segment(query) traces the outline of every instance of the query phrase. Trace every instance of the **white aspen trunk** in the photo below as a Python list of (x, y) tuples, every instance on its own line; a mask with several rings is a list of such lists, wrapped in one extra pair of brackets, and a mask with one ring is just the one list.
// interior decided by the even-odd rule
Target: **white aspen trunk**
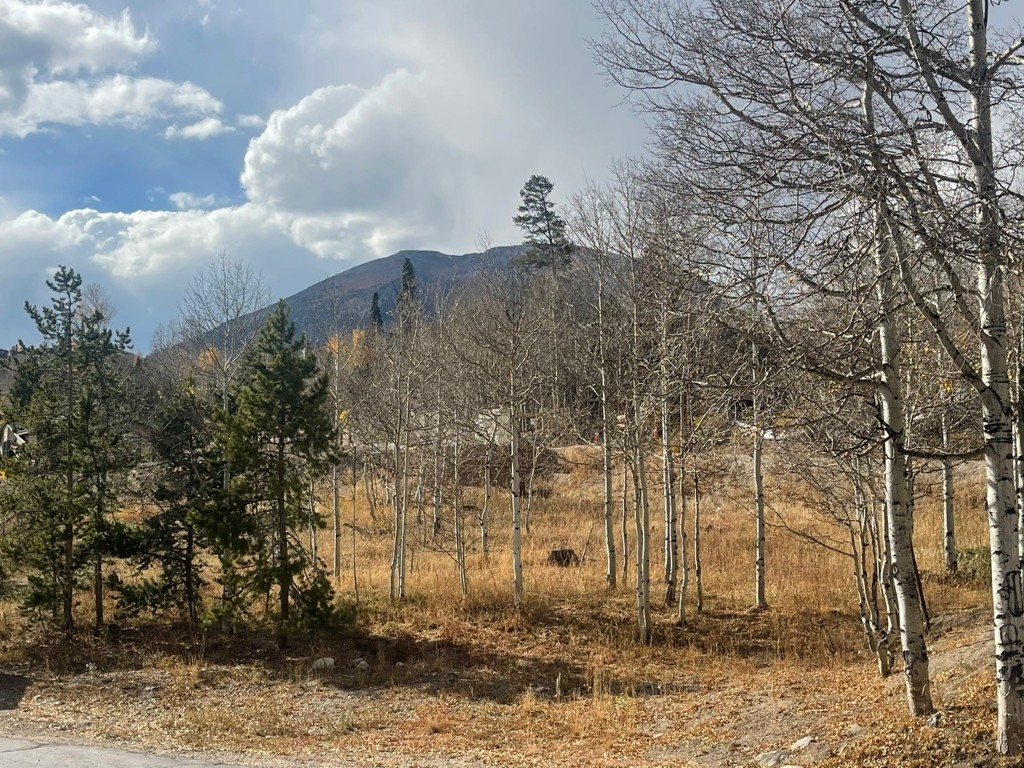
[[(943, 507), (943, 542), (946, 572), (950, 574), (957, 573), (958, 567), (957, 550), (955, 536), (954, 495), (952, 463), (947, 457), (942, 463)], [(944, 411), (941, 416), (942, 445), (945, 450), (949, 449), (948, 417)]]
[[(1019, 510), (1024, 509), (1024, 404), (1018, 402), (1016, 416), (1014, 422), (1014, 451), (1015, 481), (1017, 505)], [(1018, 524), (1018, 556), (1024, 561), (1024, 525)]]
[(702, 575), (701, 528), (701, 496), (697, 460), (694, 455), (692, 478), (694, 507), (693, 536), (693, 563), (695, 594), (695, 609), (697, 613), (702, 613), (704, 609), (704, 595)]
[(892, 567), (893, 559), (891, 545), (889, 516), (883, 503), (882, 516), (883, 523), (882, 540), (882, 548), (877, 565), (881, 580), (887, 620), (886, 629), (886, 634), (890, 641), (900, 634), (900, 623), (899, 608), (892, 576)]
[[(862, 621), (870, 650), (875, 654), (880, 676), (886, 678), (891, 674), (890, 655), (880, 631), (880, 620), (875, 592), (868, 575), (869, 540), (872, 552), (876, 543), (871, 535), (871, 515), (865, 495), (858, 462), (855, 466), (853, 478), (854, 500), (857, 511), (857, 536), (854, 548)], [(874, 567), (875, 555), (871, 554), (872, 573), (876, 574)]]
[(341, 575), (342, 559), (341, 555), (342, 537), (341, 505), (340, 490), (340, 474), (338, 464), (336, 460), (332, 465), (333, 519), (333, 538), (334, 542), (333, 565), (333, 575), (336, 581), (340, 579)]
[[(1016, 361), (1016, 375), (1015, 380), (1011, 386), (1011, 397), (1013, 409), (1013, 443), (1014, 477), (1018, 515), (1024, 510), (1024, 378), (1024, 321), (1017, 332), (1015, 353)], [(1024, 562), (1024, 525), (1021, 525), (1018, 516), (1018, 555)]]
[(399, 581), (399, 598), (403, 600), (406, 596), (407, 569), (406, 560), (409, 550), (407, 539), (410, 499), (410, 479), (409, 474), (411, 443), (410, 435), (411, 415), (411, 403), (408, 399), (406, 405), (405, 423), (402, 472), (401, 503), (402, 508), (401, 523), (402, 527), (401, 534)]
[(677, 602), (676, 590), (678, 575), (678, 537), (675, 498), (675, 477), (670, 438), (671, 429), (668, 400), (666, 395), (662, 400), (661, 426), (662, 440), (662, 471), (665, 561), (664, 566), (664, 578), (666, 586), (665, 604), (670, 607)]
[(766, 595), (766, 531), (765, 506), (762, 466), (763, 442), (763, 433), (758, 422), (757, 407), (755, 403), (753, 461), (753, 469), (756, 527), (755, 562), (755, 610), (765, 610), (768, 606)]
[(402, 566), (401, 559), (403, 545), (402, 536), (403, 527), (402, 522), (402, 511), (400, 487), (402, 466), (401, 461), (401, 440), (403, 416), (403, 410), (400, 405), (393, 452), (394, 470), (394, 492), (390, 498), (393, 515), (393, 549), (390, 567), (389, 597), (392, 601), (400, 598), (400, 581), (399, 573)]
[(679, 565), (680, 573), (677, 606), (677, 622), (678, 626), (684, 626), (686, 621), (686, 598), (689, 586), (688, 555), (688, 539), (686, 526), (687, 510), (687, 501), (683, 479), (685, 475), (685, 463), (684, 454), (681, 453), (679, 480), (679, 507), (677, 515), (678, 519), (679, 543)]
[[(886, 511), (892, 560), (890, 564), (900, 618), (900, 633), (908, 704), (911, 714), (918, 716), (931, 714), (934, 710), (931, 697), (925, 629), (913, 548), (913, 521), (906, 460), (904, 451), (905, 421), (900, 364), (900, 342), (891, 321), (894, 314), (891, 242), (883, 232), (881, 222), (876, 221), (875, 262), (880, 315), (877, 329), (882, 363), (878, 392), (884, 429)], [(883, 203), (879, 202), (876, 218), (883, 216)], [(865, 109), (869, 111), (870, 93), (865, 94)]]
[(359, 592), (356, 551), (357, 517), (357, 472), (356, 451), (354, 441), (349, 440), (352, 446), (352, 483), (351, 502), (352, 524), (351, 553), (353, 586), (353, 592), (356, 603), (359, 601)]
[(488, 529), (490, 500), (492, 489), (491, 466), (491, 444), (488, 444), (486, 451), (484, 474), (484, 496), (479, 516), (479, 530), (481, 547), (482, 553), (485, 559), (489, 559), (489, 534)]
[(603, 263), (599, 268), (598, 283), (598, 314), (600, 381), (602, 460), (604, 531), (606, 562), (606, 585), (609, 590), (616, 589), (616, 554), (614, 525), (613, 464), (611, 426), (611, 415), (609, 411), (607, 364), (603, 294), (604, 288)]
[(629, 564), (628, 529), (628, 460), (624, 448), (622, 457), (623, 473), (621, 505), (621, 537), (622, 565), (623, 583), (628, 582)]
[[(333, 505), (332, 510), (334, 547), (333, 566), (333, 576), (336, 582), (340, 581), (342, 564), (341, 559), (342, 533), (340, 479), (339, 463), (343, 443), (341, 424), (336, 423), (336, 448), (338, 452), (332, 463), (332, 485)], [(341, 409), (338, 394), (340, 386), (340, 343), (334, 351), (335, 374), (334, 385), (334, 418), (340, 422)]]
[(652, 640), (652, 627), (650, 597), (650, 518), (648, 488), (643, 448), (638, 444), (634, 456), (634, 516), (636, 547), (636, 589), (639, 642), (648, 645)]
[[(613, 467), (613, 460), (606, 394), (602, 383), (602, 462), (604, 529), (606, 561), (606, 585), (609, 590), (615, 590), (617, 581), (616, 572), (617, 567), (614, 522)], [(605, 375), (602, 370), (602, 380)]]
[(309, 514), (308, 519), (310, 543), (311, 552), (315, 562), (318, 555), (318, 534), (316, 516), (315, 485), (314, 479), (311, 473), (309, 480)]
[(978, 230), (977, 259), (983, 393), (982, 403), (991, 559), (997, 695), (997, 749), (1001, 754), (1016, 755), (1024, 751), (1024, 596), (1022, 592), (1019, 544), (1019, 513), (1013, 479), (1012, 422), (1006, 352), (1008, 342), (1005, 316), (1000, 231), (992, 134), (991, 93), (987, 33), (989, 5), (985, 0), (969, 0), (968, 11), (971, 40), (971, 125), (974, 142), (975, 217)]
[(441, 531), (442, 509), (442, 453), (443, 447), (440, 396), (440, 388), (438, 388), (438, 398), (435, 427), (436, 429), (433, 462), (433, 487), (432, 510), (432, 536), (437, 537)]
[(511, 418), (510, 430), (511, 474), (510, 488), (511, 496), (512, 530), (512, 543), (513, 591), (514, 606), (517, 610), (521, 607), (523, 590), (521, 510), (521, 475), (519, 451), (520, 447), (520, 435), (519, 412), (518, 405), (513, 401), (510, 408)]
[[(454, 519), (453, 524), (456, 552), (456, 563), (461, 592), (464, 597), (468, 595), (469, 590), (465, 551), (464, 517), (460, 468), (462, 455), (461, 436), (460, 432), (456, 426), (455, 435), (453, 477), (453, 511)], [(456, 416), (456, 425), (458, 421)]]
[(678, 519), (680, 564), (679, 592), (677, 606), (677, 622), (678, 626), (684, 626), (686, 621), (686, 598), (689, 586), (688, 549), (688, 541), (686, 524), (687, 502), (685, 483), (686, 471), (685, 462), (687, 443), (685, 427), (688, 410), (688, 400), (680, 393), (679, 400), (679, 442), (680, 462), (678, 496), (679, 500)]

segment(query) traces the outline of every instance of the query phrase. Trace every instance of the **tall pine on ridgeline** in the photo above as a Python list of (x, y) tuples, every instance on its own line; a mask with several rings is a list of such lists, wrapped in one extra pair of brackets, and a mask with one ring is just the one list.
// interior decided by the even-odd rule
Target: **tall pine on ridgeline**
[(24, 607), (51, 614), (69, 635), (75, 629), (74, 596), (91, 570), (96, 632), (104, 623), (103, 559), (111, 553), (121, 527), (112, 517), (119, 505), (118, 476), (133, 464), (138, 454), (129, 435), (131, 422), (127, 353), (131, 345), (128, 332), (112, 332), (101, 310), (90, 311), (83, 300), (81, 275), (62, 266), (47, 284), (53, 295), (48, 306), (25, 305), (43, 341), (19, 354), (9, 406), (11, 419), (28, 428), (33, 438), (7, 466), (8, 479), (0, 502), (11, 517), (3, 547), (17, 558), (18, 566), (29, 572), (29, 589), (23, 601)]
[[(296, 619), (315, 623), (330, 613), (331, 591), (321, 564), (292, 536), (291, 529), (308, 523), (308, 481), (329, 467), (333, 456), (336, 426), (328, 407), (329, 383), (314, 354), (307, 354), (304, 336), (297, 339), (287, 306), (282, 300), (271, 313), (246, 358), (234, 394), (236, 413), (227, 419), (229, 457), (236, 472), (231, 489), (240, 494), (253, 527), (247, 553), (253, 583), (268, 592), (276, 585), (278, 596), (277, 622), (280, 645), (286, 645), (288, 629)], [(293, 617), (293, 597), (299, 614)]]
[(530, 247), (520, 262), (531, 268), (550, 268), (553, 274), (559, 269), (569, 265), (574, 247), (567, 237), (565, 221), (558, 214), (550, 197), (554, 185), (546, 176), (532, 175), (520, 192), (522, 202), (518, 209), (518, 214), (513, 217), (513, 223), (525, 233), (524, 244)]
[(383, 329), (383, 318), (379, 304), (379, 294), (376, 290), (372, 295), (371, 306), (369, 316), (369, 321), (370, 329), (378, 332)]
[(401, 273), (401, 285), (399, 295), (399, 303), (414, 301), (417, 299), (416, 275), (414, 266), (409, 258), (405, 257), (402, 264)]

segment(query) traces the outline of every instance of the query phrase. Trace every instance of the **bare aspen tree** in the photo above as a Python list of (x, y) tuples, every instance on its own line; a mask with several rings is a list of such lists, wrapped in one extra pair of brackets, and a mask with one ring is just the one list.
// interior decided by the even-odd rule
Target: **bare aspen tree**
[[(587, 273), (596, 280), (595, 294), (598, 340), (598, 394), (601, 410), (601, 432), (603, 508), (603, 521), (605, 552), (605, 583), (609, 589), (615, 589), (617, 582), (614, 481), (614, 445), (615, 415), (613, 411), (612, 378), (610, 354), (609, 300), (608, 295), (611, 267), (609, 262), (615, 250), (615, 204), (611, 191), (593, 185), (573, 197), (568, 222), (574, 239), (581, 247), (578, 257), (587, 265), (593, 267)], [(625, 545), (625, 529), (623, 529), (623, 548)]]
[(229, 389), (247, 346), (256, 336), (263, 321), (259, 311), (269, 305), (269, 293), (260, 275), (243, 263), (232, 259), (223, 251), (191, 280), (179, 305), (182, 333), (199, 361), (201, 369), (209, 371), (214, 381), (215, 390), (221, 399), (223, 408), (227, 408)]
[(521, 268), (514, 267), (506, 272), (486, 271), (468, 288), (458, 310), (462, 320), (459, 334), (447, 336), (453, 353), (468, 371), (467, 377), (475, 382), (472, 388), (488, 396), (477, 402), (479, 410), (470, 423), (477, 425), (482, 418), (507, 446), (510, 465), (509, 489), (510, 493), (512, 575), (512, 594), (515, 608), (521, 607), (523, 596), (522, 538), (523, 534), (523, 473), (521, 465), (524, 413), (537, 391), (541, 376), (532, 366), (535, 351), (544, 338), (544, 317), (542, 300), (532, 276)]

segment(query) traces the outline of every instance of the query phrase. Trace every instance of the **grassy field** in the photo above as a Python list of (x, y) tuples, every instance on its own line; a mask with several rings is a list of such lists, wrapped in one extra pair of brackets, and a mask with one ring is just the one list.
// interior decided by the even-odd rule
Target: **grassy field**
[[(124, 625), (118, 642), (84, 640), (72, 647), (39, 631), (25, 636), (8, 608), (4, 667), (21, 688), (16, 707), (5, 711), (9, 728), (175, 750), (219, 751), (270, 764), (285, 757), (331, 764), (429, 765), (432, 759), (475, 765), (739, 765), (810, 735), (815, 741), (787, 761), (799, 765), (988, 765), (994, 724), (987, 611), (990, 601), (984, 576), (943, 577), (937, 478), (920, 478), (916, 534), (928, 603), (933, 617), (933, 686), (943, 718), (935, 728), (905, 716), (900, 676), (880, 681), (860, 630), (850, 558), (800, 539), (779, 525), (829, 533), (802, 499), (796, 480), (769, 473), (768, 612), (752, 612), (754, 531), (747, 455), (723, 452), (701, 480), (705, 610), (698, 615), (689, 605), (687, 626), (677, 627), (674, 607), (663, 604), (661, 522), (654, 514), (652, 561), (657, 628), (652, 646), (636, 646), (632, 565), (614, 593), (605, 588), (598, 453), (589, 447), (563, 449), (532, 502), (529, 533), (524, 537), (525, 603), (518, 613), (512, 607), (507, 493), (494, 492), (490, 557), (479, 552), (477, 527), (467, 520), (469, 596), (461, 595), (451, 548), (429, 534), (429, 503), (423, 524), (410, 527), (408, 598), (397, 605), (387, 599), (392, 539), (371, 517), (364, 488), (355, 493), (355, 526), (345, 528), (340, 593), (354, 601), (353, 572), (358, 586), (358, 624), (345, 634), (301, 640), (281, 654), (268, 631), (236, 636), (194, 634), (177, 625)], [(986, 546), (981, 466), (968, 464), (957, 469), (959, 544), (969, 550)], [(564, 546), (586, 556), (578, 568), (547, 565), (548, 551)], [(336, 659), (333, 671), (313, 672), (311, 662), (326, 655)], [(320, 555), (331, 562), (331, 536), (319, 533)], [(351, 496), (345, 491), (345, 520), (352, 520)], [(480, 505), (480, 489), (468, 493), (466, 503)]]

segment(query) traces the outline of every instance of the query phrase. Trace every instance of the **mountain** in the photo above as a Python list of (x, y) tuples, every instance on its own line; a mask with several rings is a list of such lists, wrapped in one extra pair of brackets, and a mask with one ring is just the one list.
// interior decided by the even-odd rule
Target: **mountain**
[[(291, 318), (312, 344), (319, 345), (325, 342), (332, 333), (366, 325), (373, 293), (378, 291), (381, 311), (386, 316), (395, 306), (400, 286), (402, 264), (407, 257), (415, 270), (418, 295), (426, 304), (431, 296), (450, 289), (471, 278), (485, 268), (507, 268), (510, 263), (526, 251), (525, 246), (503, 246), (489, 249), (484, 253), (452, 255), (434, 251), (403, 250), (389, 256), (363, 263), (326, 279), (284, 299), (291, 309)], [(256, 314), (264, 317), (271, 309), (265, 308)]]

